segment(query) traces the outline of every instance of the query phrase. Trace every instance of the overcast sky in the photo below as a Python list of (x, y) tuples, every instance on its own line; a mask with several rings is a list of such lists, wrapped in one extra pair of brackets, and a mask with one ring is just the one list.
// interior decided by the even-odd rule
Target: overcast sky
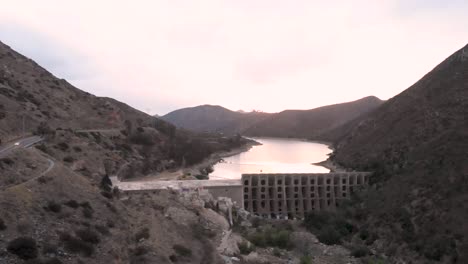
[(406, 89), (445, 58), (468, 43), (468, 1), (448, 0), (245, 0), (134, 0), (130, 1), (110, 0), (29, 0), (0, 0), (0, 40), (25, 55), (33, 59), (60, 78), (65, 78), (79, 88), (97, 95), (112, 97), (151, 114), (163, 114), (179, 108), (204, 104), (219, 104), (234, 110), (242, 109), (248, 111), (255, 109), (272, 112), (288, 109), (308, 109), (324, 105), (354, 100), (371, 94), (386, 100)]

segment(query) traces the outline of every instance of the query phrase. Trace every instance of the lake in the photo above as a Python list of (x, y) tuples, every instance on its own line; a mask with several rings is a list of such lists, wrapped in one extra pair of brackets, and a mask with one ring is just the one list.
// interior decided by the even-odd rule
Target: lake
[(225, 179), (239, 179), (243, 173), (326, 173), (330, 170), (321, 166), (311, 165), (311, 163), (316, 163), (326, 160), (332, 151), (328, 146), (324, 144), (294, 139), (264, 138), (252, 138), (256, 141), (262, 144), (262, 145), (252, 147), (250, 150), (230, 157), (224, 158), (224, 162), (217, 163), (214, 167), (214, 171), (209, 175), (210, 179), (216, 180)]

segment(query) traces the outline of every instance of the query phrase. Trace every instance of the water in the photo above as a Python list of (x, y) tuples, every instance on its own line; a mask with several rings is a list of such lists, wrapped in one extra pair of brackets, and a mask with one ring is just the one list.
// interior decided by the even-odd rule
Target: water
[(322, 166), (311, 165), (311, 163), (316, 163), (326, 160), (332, 151), (328, 146), (323, 144), (292, 139), (264, 138), (253, 138), (263, 145), (255, 146), (248, 151), (224, 159), (224, 162), (217, 163), (214, 167), (214, 172), (209, 175), (210, 179), (239, 179), (243, 173), (326, 173), (330, 171)]

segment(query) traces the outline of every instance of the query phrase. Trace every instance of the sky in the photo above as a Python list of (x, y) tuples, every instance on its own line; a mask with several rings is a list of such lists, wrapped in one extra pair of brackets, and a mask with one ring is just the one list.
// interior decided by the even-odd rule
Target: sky
[(286, 109), (309, 109), (325, 105), (354, 100), (371, 95), (387, 100), (409, 87), (448, 56), (468, 43), (468, 1), (454, 0), (207, 0), (79, 0), (0, 0), (0, 40), (24, 55), (31, 58), (60, 78), (64, 78), (81, 89), (99, 96), (112, 97), (150, 114), (165, 114), (175, 109), (203, 104), (221, 105), (233, 110), (276, 112)]

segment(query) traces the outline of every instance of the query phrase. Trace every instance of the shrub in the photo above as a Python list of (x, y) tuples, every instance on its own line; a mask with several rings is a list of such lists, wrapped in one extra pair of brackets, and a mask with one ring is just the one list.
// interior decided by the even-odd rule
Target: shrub
[(257, 246), (262, 247), (266, 247), (268, 246), (281, 248), (285, 249), (289, 249), (293, 246), (290, 240), (290, 231), (281, 229), (273, 228), (269, 228), (262, 231), (251, 234), (248, 238), (251, 242)]
[(2, 158), (1, 160), (0, 158), (0, 163), (3, 163), (7, 165), (13, 165), (15, 162), (10, 158)]
[(60, 150), (65, 151), (69, 149), (69, 145), (65, 142), (62, 142), (56, 145)]
[(67, 206), (75, 209), (79, 207), (79, 205), (77, 201), (75, 200), (70, 200), (66, 202), (65, 205)]
[(65, 156), (63, 159), (64, 162), (66, 162), (70, 163), (74, 161), (74, 158), (71, 156)]
[(46, 208), (46, 210), (56, 213), (62, 212), (61, 211), (61, 204), (57, 203), (54, 201), (48, 201)]
[(103, 235), (110, 235), (110, 232), (108, 227), (103, 225), (95, 225), (95, 229), (100, 233)]
[(312, 263), (312, 258), (309, 256), (302, 256), (300, 259), (300, 264), (312, 264), (313, 262)]
[(364, 257), (371, 254), (370, 250), (367, 247), (363, 246), (358, 246), (354, 248), (353, 248), (351, 252), (351, 255), (357, 258), (359, 258)]
[(3, 219), (0, 218), (0, 231), (2, 231), (6, 229), (7, 227)]
[(150, 236), (149, 229), (145, 227), (138, 231), (135, 235), (135, 240), (138, 242), (142, 240), (143, 239), (147, 240)]
[(340, 244), (342, 238), (350, 234), (355, 231), (353, 225), (346, 221), (342, 215), (330, 212), (313, 212), (308, 214), (307, 214), (304, 220), (304, 224), (307, 229), (313, 233), (318, 235), (316, 236), (321, 242), (329, 245), (334, 244)]
[(68, 234), (61, 234), (60, 238), (61, 240), (64, 244), (66, 250), (73, 253), (79, 253), (85, 256), (91, 256), (94, 252), (94, 246), (91, 244), (83, 241), (79, 239)]
[(20, 237), (11, 241), (10, 241), (7, 247), (8, 252), (9, 252), (16, 255), (20, 258), (25, 260), (38, 258), (37, 257), (38, 254), (36, 242), (33, 238), (27, 237)]
[(141, 256), (145, 255), (150, 252), (150, 248), (146, 246), (139, 246), (135, 248), (133, 252), (133, 255), (137, 256)]
[(38, 145), (34, 146), (41, 151), (45, 153), (47, 153), (48, 149), (47, 151), (47, 147), (43, 144)]
[(82, 152), (82, 151), (81, 147), (77, 146), (74, 146), (73, 149), (75, 152)]
[(93, 244), (98, 244), (100, 241), (98, 233), (88, 228), (89, 229), (84, 229), (76, 231), (76, 235), (83, 241)]
[(239, 247), (240, 254), (244, 255), (248, 255), (249, 254), (256, 249), (255, 248), (253, 245), (252, 245), (246, 242), (242, 242), (238, 244), (238, 249)]
[(58, 253), (58, 249), (57, 245), (49, 244), (50, 243), (45, 243), (42, 247), (42, 253), (45, 255), (57, 255)]
[(82, 213), (84, 217), (89, 219), (93, 217), (93, 213), (94, 213), (93, 209), (92, 209), (88, 207), (84, 207), (82, 210)]
[(340, 243), (341, 237), (342, 237), (340, 233), (333, 228), (328, 226), (318, 232), (317, 237), (319, 240), (321, 242), (327, 245), (341, 244)]
[(191, 249), (189, 249), (181, 245), (177, 244), (173, 246), (174, 251), (180, 256), (185, 257), (189, 257), (193, 254), (192, 253)]

